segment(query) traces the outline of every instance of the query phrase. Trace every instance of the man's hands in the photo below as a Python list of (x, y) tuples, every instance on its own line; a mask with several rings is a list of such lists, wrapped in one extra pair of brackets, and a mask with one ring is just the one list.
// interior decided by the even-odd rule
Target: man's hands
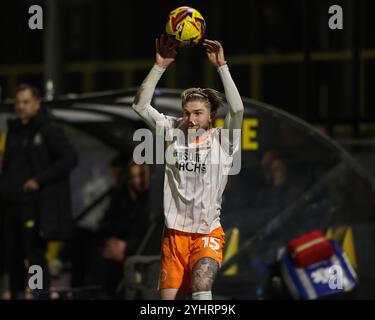
[(155, 63), (159, 66), (165, 68), (166, 68), (174, 61), (177, 54), (176, 48), (176, 44), (174, 44), (171, 40), (167, 39), (164, 35), (161, 35), (160, 39), (156, 39), (156, 59)]
[(38, 191), (40, 187), (38, 182), (34, 179), (29, 179), (24, 183), (23, 188), (24, 191), (29, 192)]
[[(155, 40), (156, 50), (156, 57), (155, 62), (159, 67), (167, 68), (170, 64), (174, 62), (177, 54), (176, 48), (176, 44), (170, 40), (166, 38), (166, 36), (162, 34), (159, 38)], [(207, 56), (210, 62), (217, 68), (227, 63), (224, 56), (224, 51), (222, 46), (220, 42), (215, 40), (211, 40), (205, 39), (203, 45), (206, 50)]]
[(222, 46), (221, 43), (215, 40), (211, 40), (205, 39), (203, 43), (203, 45), (206, 50), (207, 56), (210, 62), (217, 68), (227, 63), (224, 56), (224, 51)]
[(122, 240), (114, 238), (111, 238), (106, 241), (106, 244), (102, 254), (103, 254), (103, 257), (112, 260), (119, 262), (122, 262), (124, 259), (127, 246), (126, 242)]

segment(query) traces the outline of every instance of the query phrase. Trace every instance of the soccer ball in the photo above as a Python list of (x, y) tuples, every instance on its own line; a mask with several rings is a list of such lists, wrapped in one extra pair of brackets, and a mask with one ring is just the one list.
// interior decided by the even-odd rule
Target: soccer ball
[(197, 10), (187, 6), (183, 6), (173, 10), (169, 15), (166, 25), (166, 33), (168, 37), (173, 41), (180, 47), (191, 47), (201, 42), (203, 39), (206, 27), (205, 21), (203, 17)]

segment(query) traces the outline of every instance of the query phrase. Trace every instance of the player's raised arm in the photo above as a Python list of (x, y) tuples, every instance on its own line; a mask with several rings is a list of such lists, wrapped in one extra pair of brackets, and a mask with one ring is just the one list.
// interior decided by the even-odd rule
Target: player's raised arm
[[(206, 49), (207, 55), (209, 60), (217, 69), (221, 78), (224, 88), (226, 98), (229, 105), (229, 111), (225, 119), (224, 125), (224, 129), (230, 129), (228, 130), (238, 129), (242, 129), (242, 123), (244, 108), (242, 100), (235, 84), (231, 76), (227, 63), (225, 59), (224, 52), (222, 45), (218, 41), (210, 40), (206, 39), (203, 44)], [(233, 144), (233, 136), (234, 135), (230, 134), (230, 144)]]
[(156, 52), (155, 63), (151, 70), (141, 85), (134, 100), (132, 107), (144, 120), (150, 127), (154, 129), (157, 121), (164, 121), (166, 118), (150, 105), (157, 83), (166, 69), (175, 59), (177, 53), (175, 45), (165, 39), (163, 34), (160, 39), (156, 39)]

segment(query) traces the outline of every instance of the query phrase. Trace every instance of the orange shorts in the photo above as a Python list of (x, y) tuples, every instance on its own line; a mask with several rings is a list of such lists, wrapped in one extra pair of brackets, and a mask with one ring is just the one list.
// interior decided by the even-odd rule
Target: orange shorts
[(162, 253), (159, 280), (159, 289), (178, 288), (190, 293), (192, 285), (192, 270), (195, 264), (202, 258), (209, 257), (218, 262), (220, 267), (222, 260), (222, 252), (225, 241), (225, 235), (222, 227), (219, 227), (208, 234), (188, 233), (164, 227), (162, 242)]

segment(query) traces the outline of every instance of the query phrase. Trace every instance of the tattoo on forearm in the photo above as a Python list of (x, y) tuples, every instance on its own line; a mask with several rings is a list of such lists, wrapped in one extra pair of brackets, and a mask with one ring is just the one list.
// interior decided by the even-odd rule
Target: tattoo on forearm
[(193, 292), (202, 291), (210, 291), (212, 287), (213, 282), (219, 267), (218, 263), (212, 258), (203, 258), (199, 260), (193, 268)]

